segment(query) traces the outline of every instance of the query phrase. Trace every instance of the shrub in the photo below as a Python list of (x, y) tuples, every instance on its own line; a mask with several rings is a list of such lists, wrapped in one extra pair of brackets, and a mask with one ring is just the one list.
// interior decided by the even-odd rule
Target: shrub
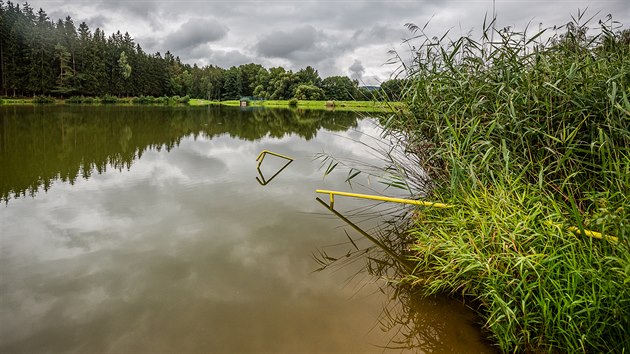
[(83, 103), (85, 99), (83, 96), (73, 96), (65, 100), (65, 103), (78, 104)]
[(295, 98), (302, 100), (322, 100), (324, 97), (324, 93), (323, 89), (314, 85), (306, 84), (302, 84), (297, 87), (295, 94)]
[(104, 104), (113, 104), (118, 103), (118, 98), (115, 96), (111, 96), (113, 95), (105, 94), (100, 100), (101, 103)]
[(40, 104), (48, 104), (55, 103), (55, 99), (53, 97), (47, 96), (43, 96), (43, 95), (41, 96), (35, 96), (33, 99), (33, 103)]
[(180, 97), (179, 95), (174, 95), (176, 96), (171, 96), (168, 100), (168, 105), (175, 105), (179, 103)]
[(148, 104), (152, 104), (155, 102), (155, 98), (152, 96), (145, 96), (141, 95), (141, 96), (132, 98), (132, 103), (135, 104), (140, 104), (144, 105)]
[(289, 100), (288, 105), (291, 107), (297, 107), (298, 103), (298, 99), (294, 98), (293, 98)]

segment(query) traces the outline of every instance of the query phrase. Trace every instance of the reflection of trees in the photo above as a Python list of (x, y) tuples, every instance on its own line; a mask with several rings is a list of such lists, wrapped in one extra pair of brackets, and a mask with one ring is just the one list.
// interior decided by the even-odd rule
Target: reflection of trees
[(105, 107), (81, 106), (25, 107), (9, 106), (0, 108), (0, 200), (7, 201), (12, 197), (28, 195), (34, 196), (40, 188), (48, 190), (55, 179), (73, 183), (78, 177), (89, 178), (93, 172), (102, 173), (108, 168), (127, 169), (148, 149), (171, 149), (179, 145), (183, 137), (202, 136), (210, 138), (225, 135), (243, 140), (254, 141), (267, 136), (278, 137), (295, 134), (308, 140), (314, 138), (320, 129), (342, 131), (357, 126), (357, 114), (350, 112), (296, 111), (285, 109), (261, 110), (242, 110), (238, 108), (216, 107), (133, 107), (109, 106)]

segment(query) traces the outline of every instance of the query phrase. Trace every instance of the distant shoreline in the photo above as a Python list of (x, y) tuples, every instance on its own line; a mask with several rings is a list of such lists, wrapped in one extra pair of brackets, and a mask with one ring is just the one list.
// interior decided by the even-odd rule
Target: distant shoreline
[[(355, 101), (326, 101), (320, 100), (316, 101), (304, 100), (253, 100), (247, 102), (247, 106), (242, 108), (251, 107), (278, 108), (289, 108), (323, 110), (355, 111), (366, 112), (382, 112), (391, 111), (403, 108), (403, 104), (399, 102)], [(86, 97), (84, 102), (76, 102), (69, 99), (61, 99), (51, 98), (45, 101), (38, 100), (37, 98), (0, 98), (0, 105), (111, 105), (156, 106), (184, 106), (186, 105), (195, 107), (217, 105), (233, 107), (237, 107), (241, 106), (241, 101), (237, 100), (215, 101), (200, 99), (191, 99), (184, 103), (168, 98), (153, 103), (139, 103), (134, 101), (139, 98), (118, 98), (116, 102), (103, 102), (97, 97)]]

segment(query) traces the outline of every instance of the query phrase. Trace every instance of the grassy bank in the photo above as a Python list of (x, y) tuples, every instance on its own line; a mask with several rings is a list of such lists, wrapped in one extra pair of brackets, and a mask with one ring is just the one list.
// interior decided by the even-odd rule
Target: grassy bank
[[(259, 101), (249, 101), (247, 106), (256, 107), (279, 108), (285, 108), (320, 109), (324, 109), (346, 111), (377, 112), (389, 111), (401, 108), (405, 106), (399, 102), (388, 103), (373, 101), (349, 101), (295, 100), (261, 100)], [(190, 105), (213, 105), (240, 106), (240, 100), (214, 101), (195, 99), (191, 99)]]
[[(418, 215), (409, 231), (414, 237), (409, 256), (418, 265), (406, 280), (421, 286), (425, 294), (446, 293), (473, 299), (493, 340), (503, 351), (562, 352), (630, 352), (630, 73), (630, 32), (617, 32), (609, 22), (602, 23), (597, 37), (587, 37), (585, 26), (574, 22), (557, 33), (526, 34), (503, 30), (494, 32), (495, 44), (488, 43), (492, 29), (486, 28), (480, 42), (467, 37), (452, 41), (424, 37), (418, 27), (410, 26), (420, 44), (415, 63), (408, 73), (412, 80), (406, 91), (406, 101), (411, 113), (398, 115), (388, 122), (390, 129), (405, 131), (409, 137), (409, 149), (419, 155), (430, 177), (431, 199), (455, 205), (450, 210), (427, 209)], [(603, 233), (604, 240), (584, 236), (585, 229)], [(569, 231), (569, 226), (577, 227), (578, 232)]]

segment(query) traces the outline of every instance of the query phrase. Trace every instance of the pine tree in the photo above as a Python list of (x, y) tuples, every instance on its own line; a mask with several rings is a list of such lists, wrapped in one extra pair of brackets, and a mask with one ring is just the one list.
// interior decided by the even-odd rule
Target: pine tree
[(48, 17), (44, 10), (40, 9), (37, 14), (36, 24), (32, 30), (32, 36), (33, 40), (31, 44), (31, 66), (29, 72), (29, 90), (38, 94), (49, 94), (55, 83), (55, 72), (54, 68), (51, 64), (54, 60), (54, 44), (50, 36), (53, 31), (53, 24)]
[(76, 67), (75, 80), (77, 92), (83, 95), (89, 95), (88, 91), (89, 83), (93, 78), (89, 70), (88, 64), (89, 48), (92, 42), (89, 27), (84, 21), (78, 26), (78, 36), (76, 56)]
[(108, 51), (104, 32), (98, 28), (96, 28), (90, 44), (88, 48), (86, 60), (87, 71), (89, 79), (85, 82), (85, 91), (90, 94), (97, 95), (103, 95), (110, 92), (109, 89), (109, 76), (107, 62), (106, 60)]
[(66, 48), (66, 47), (58, 43), (55, 47), (55, 53), (58, 64), (59, 74), (56, 87), (55, 86), (54, 92), (61, 94), (63, 96), (71, 93), (74, 91), (74, 87), (72, 85), (72, 80), (74, 76), (74, 72), (71, 66), (71, 56), (70, 52)]
[(0, 89), (6, 96), (5, 77), (5, 59), (4, 50), (7, 44), (8, 32), (6, 16), (7, 16), (5, 8), (4, 1), (0, 0)]

